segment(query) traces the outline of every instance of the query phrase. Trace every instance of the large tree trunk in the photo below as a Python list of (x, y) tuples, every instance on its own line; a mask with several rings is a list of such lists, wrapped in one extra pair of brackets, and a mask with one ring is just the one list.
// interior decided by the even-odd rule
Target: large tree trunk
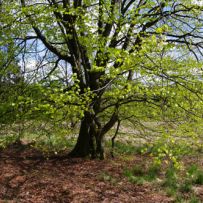
[(104, 135), (100, 134), (102, 133), (100, 131), (97, 135), (96, 140), (96, 153), (98, 157), (102, 160), (104, 159), (104, 140), (103, 142)]
[(70, 157), (84, 157), (91, 156), (91, 158), (95, 158), (98, 157), (101, 159), (105, 158), (104, 157), (103, 140), (103, 136), (101, 136), (101, 129), (98, 129), (92, 118), (91, 114), (87, 112), (84, 117), (81, 123), (79, 134), (75, 147), (73, 149), (69, 154)]
[(77, 141), (77, 142), (74, 148), (69, 154), (70, 157), (84, 157), (89, 156), (90, 152), (91, 152), (92, 138), (90, 134), (90, 122), (91, 124), (90, 117), (90, 116), (87, 112), (81, 122), (81, 124), (79, 134)]
[[(80, 130), (77, 142), (74, 148), (70, 153), (69, 156), (72, 157), (86, 157), (90, 155), (93, 158), (99, 157), (100, 159), (104, 159), (104, 145), (103, 147), (104, 142), (103, 140), (104, 136), (113, 126), (117, 121), (118, 119), (118, 113), (117, 108), (116, 110), (112, 115), (108, 122), (102, 127), (101, 123), (98, 118), (97, 118), (92, 114), (90, 112), (86, 112), (84, 117), (82, 121), (81, 122)], [(94, 140), (97, 140), (95, 144)], [(96, 147), (95, 146), (96, 143)]]

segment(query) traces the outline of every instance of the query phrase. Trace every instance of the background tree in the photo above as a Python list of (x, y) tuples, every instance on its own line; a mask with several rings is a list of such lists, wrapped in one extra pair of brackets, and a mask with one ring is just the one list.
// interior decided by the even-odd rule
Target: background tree
[[(157, 118), (161, 111), (166, 113), (165, 118), (179, 118), (183, 112), (190, 112), (191, 116), (194, 110), (201, 109), (199, 101), (202, 100), (202, 87), (201, 78), (202, 72), (200, 60), (202, 56), (203, 37), (202, 32), (202, 8), (191, 1), (179, 0), (164, 1), (144, 0), (98, 0), (78, 0), (74, 1), (66, 0), (61, 1), (53, 0), (30, 1), (20, 0), (10, 4), (8, 0), (2, 4), (5, 11), (2, 15), (2, 26), (8, 37), (13, 39), (22, 61), (22, 68), (29, 73), (25, 76), (33, 82), (51, 81), (57, 78), (62, 82), (62, 93), (68, 94), (75, 82), (70, 77), (76, 77), (78, 84), (78, 99), (85, 96), (89, 98), (83, 110), (78, 140), (70, 156), (84, 157), (90, 154), (94, 157), (98, 155), (103, 158), (103, 137), (116, 123), (125, 118), (138, 116), (142, 113), (145, 118), (151, 111), (151, 118)], [(63, 99), (62, 104), (77, 106), (75, 102), (68, 102)], [(134, 109), (146, 109), (140, 112)], [(53, 103), (58, 102), (52, 98)], [(31, 77), (30, 72), (34, 73)]]
[(7, 35), (9, 34), (4, 30), (3, 23), (3, 19), (5, 18), (4, 13), (5, 11), (3, 7), (2, 9), (2, 3), (0, 0), (0, 12), (1, 10), (0, 19), (1, 19), (0, 24), (0, 105), (0, 114), (1, 120), (0, 118), (0, 123), (8, 123), (12, 122), (16, 119), (15, 112), (11, 104), (15, 101), (20, 90), (21, 89), (22, 91), (22, 87), (24, 80), (24, 79), (20, 65), (17, 63), (19, 62), (16, 57), (16, 53), (17, 47), (16, 47), (11, 35)]

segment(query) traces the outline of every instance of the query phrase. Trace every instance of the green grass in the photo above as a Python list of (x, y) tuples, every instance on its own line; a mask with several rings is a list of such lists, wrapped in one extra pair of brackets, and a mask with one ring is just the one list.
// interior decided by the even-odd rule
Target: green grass
[(0, 148), (4, 148), (8, 147), (8, 146), (13, 144), (17, 142), (18, 140), (19, 142), (19, 136), (17, 135), (8, 135), (6, 136), (1, 136), (0, 139)]
[(169, 167), (166, 171), (165, 175), (165, 179), (163, 183), (163, 186), (168, 188), (172, 188), (174, 191), (174, 189), (176, 190), (178, 186), (177, 170), (173, 167)]
[(189, 200), (189, 203), (200, 203), (202, 202), (198, 199), (200, 198), (198, 198), (194, 195), (192, 195)]
[(196, 174), (196, 176), (194, 180), (194, 183), (199, 185), (203, 185), (203, 171), (202, 170), (198, 170)]
[(152, 165), (151, 168), (150, 166), (147, 172), (147, 177), (146, 175), (147, 179), (147, 180), (151, 181), (155, 179), (156, 179), (160, 172), (160, 166), (159, 166), (155, 164), (156, 165)]
[(197, 184), (203, 185), (203, 171), (196, 165), (192, 165), (187, 168), (185, 172), (178, 173), (181, 172), (177, 170), (173, 167), (168, 168), (165, 174), (165, 178), (162, 186), (164, 187), (167, 194), (176, 198), (175, 202), (180, 203), (200, 203), (201, 201), (196, 196), (193, 191), (193, 186)]
[(140, 184), (144, 184), (144, 182), (150, 182), (156, 179), (157, 178), (160, 171), (160, 170), (159, 166), (155, 165), (150, 166), (152, 167), (146, 168), (141, 165), (137, 165), (133, 167), (129, 169), (130, 168), (126, 168), (123, 173), (125, 177), (127, 177), (129, 181), (135, 184), (142, 185)]
[(192, 191), (192, 184), (190, 180), (187, 179), (185, 180), (184, 181), (181, 185), (180, 183), (179, 190), (180, 192), (184, 193), (188, 193)]
[(197, 170), (196, 168), (192, 166), (191, 169), (190, 167), (186, 173), (188, 175), (184, 175), (182, 178), (178, 173), (177, 169), (176, 169), (173, 167), (168, 168), (165, 174), (165, 179), (163, 183), (163, 187), (165, 187), (168, 194), (175, 197), (176, 193), (189, 193), (192, 191), (193, 181), (192, 176)]
[[(170, 167), (166, 170), (164, 179), (162, 179), (162, 189), (164, 189), (169, 196), (173, 196), (176, 200), (175, 202), (186, 203), (198, 203), (200, 202), (193, 192), (193, 188), (192, 190), (193, 185), (198, 184), (202, 184), (202, 179), (203, 175), (202, 170), (200, 170), (197, 166), (193, 165), (186, 170), (184, 174), (180, 171), (174, 167)], [(151, 182), (156, 180), (160, 176), (161, 170), (160, 166), (155, 164), (149, 167), (147, 167), (142, 164), (137, 165), (130, 168), (126, 168), (123, 173), (126, 178), (133, 184), (142, 185), (147, 182)], [(184, 198), (187, 197), (187, 199)]]
[(201, 201), (196, 195), (192, 194), (187, 198), (185, 198), (185, 197), (181, 195), (177, 195), (176, 199), (175, 199), (174, 203), (201, 203)]
[[(117, 155), (128, 155), (137, 154), (141, 154), (142, 150), (143, 150), (144, 146), (137, 146), (130, 144), (123, 143), (118, 141), (115, 142), (114, 150), (114, 154)], [(111, 141), (108, 141), (106, 144), (107, 148), (111, 149)]]
[(188, 166), (187, 172), (187, 174), (186, 172), (188, 178), (190, 179), (193, 184), (203, 185), (203, 170), (199, 168), (198, 167), (198, 166), (194, 164), (192, 165), (189, 167)]

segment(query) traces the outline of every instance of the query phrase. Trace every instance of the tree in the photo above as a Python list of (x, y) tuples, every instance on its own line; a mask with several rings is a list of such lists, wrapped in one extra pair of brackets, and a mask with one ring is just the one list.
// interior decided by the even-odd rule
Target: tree
[(0, 118), (0, 123), (9, 123), (14, 121), (15, 119), (14, 111), (13, 106), (9, 105), (15, 101), (20, 88), (22, 86), (24, 79), (21, 71), (21, 67), (18, 65), (18, 61), (15, 56), (17, 47), (15, 47), (14, 40), (9, 35), (8, 38), (6, 38), (10, 40), (5, 40), (5, 37), (7, 33), (2, 29), (3, 25), (3, 17), (4, 10), (2, 7), (2, 3), (0, 0), (0, 12), (1, 10), (0, 18), (2, 21), (0, 21), (0, 75), (0, 114), (1, 120)]
[[(147, 112), (142, 111), (144, 116), (156, 107), (156, 115), (160, 114), (161, 110), (166, 112), (170, 109), (177, 108), (177, 112), (188, 111), (192, 103), (202, 99), (201, 68), (201, 62), (203, 44), (202, 25), (202, 7), (190, 1), (180, 0), (155, 1), (151, 0), (77, 0), (73, 1), (69, 0), (35, 0), (31, 1), (22, 0), (11, 3), (7, 0), (2, 6), (6, 9), (6, 13), (2, 14), (2, 22), (4, 31), (8, 34), (6, 38), (12, 38), (18, 47), (19, 55), (24, 60), (24, 68), (26, 69), (26, 61), (35, 59), (35, 70), (42, 70), (39, 74), (37, 81), (51, 79), (51, 74), (63, 81), (63, 93), (68, 93), (74, 82), (66, 79), (72, 75), (77, 78), (79, 89), (79, 97), (88, 93), (89, 101), (83, 112), (78, 139), (75, 147), (69, 156), (83, 157), (91, 154), (92, 158), (98, 155), (103, 159), (103, 137), (120, 120), (142, 114), (138, 109), (142, 106)], [(167, 116), (173, 117), (174, 113), (169, 112)], [(66, 70), (66, 75), (62, 75), (62, 69)], [(183, 102), (183, 98), (187, 98), (187, 102)], [(63, 101), (67, 106), (71, 103)], [(64, 81), (66, 81), (66, 87), (64, 87)]]

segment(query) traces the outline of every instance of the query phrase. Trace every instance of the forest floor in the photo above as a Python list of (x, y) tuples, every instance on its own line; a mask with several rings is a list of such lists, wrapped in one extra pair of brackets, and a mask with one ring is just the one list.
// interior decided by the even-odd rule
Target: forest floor
[[(121, 156), (113, 159), (108, 157), (104, 160), (74, 159), (42, 159), (35, 156), (40, 154), (33, 149), (29, 148), (21, 150), (14, 145), (0, 152), (0, 203), (66, 203), (70, 202), (77, 203), (95, 203), (99, 202), (108, 203), (112, 202), (117, 203), (122, 202), (131, 203), (159, 203), (176, 202), (173, 197), (169, 196), (165, 191), (152, 182), (146, 182), (142, 184), (136, 184), (132, 183), (123, 175), (125, 168), (145, 162), (150, 164), (149, 157), (142, 155), (131, 155), (128, 157)], [(198, 197), (203, 200), (203, 187), (201, 186), (196, 188), (198, 191)]]

